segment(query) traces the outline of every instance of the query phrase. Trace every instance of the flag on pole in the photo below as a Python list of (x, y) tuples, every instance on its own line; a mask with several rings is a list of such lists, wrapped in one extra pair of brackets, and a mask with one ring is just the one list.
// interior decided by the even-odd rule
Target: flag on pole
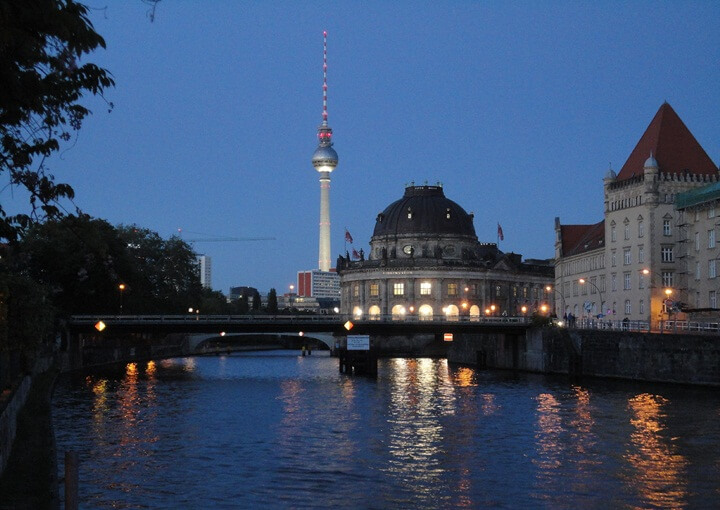
[(345, 241), (351, 243), (353, 243), (353, 239), (346, 227), (345, 232)]
[(360, 255), (357, 250), (353, 248), (352, 253), (353, 260), (354, 259), (360, 259)]
[(500, 224), (498, 222), (497, 227), (497, 234), (498, 238), (500, 241), (504, 240), (504, 236), (502, 228)]

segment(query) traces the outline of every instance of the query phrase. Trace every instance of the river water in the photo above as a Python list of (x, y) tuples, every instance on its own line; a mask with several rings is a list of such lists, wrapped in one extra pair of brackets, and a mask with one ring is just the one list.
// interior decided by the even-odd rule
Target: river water
[(577, 381), (527, 374), (481, 371), (429, 359), (381, 359), (377, 380), (339, 375), (336, 359), (320, 352), (304, 358), (295, 351), (274, 351), (129, 364), (119, 369), (98, 371), (60, 380), (54, 394), (53, 415), (60, 462), (66, 449), (80, 452), (80, 508), (446, 508), (720, 508), (720, 390), (596, 380)]

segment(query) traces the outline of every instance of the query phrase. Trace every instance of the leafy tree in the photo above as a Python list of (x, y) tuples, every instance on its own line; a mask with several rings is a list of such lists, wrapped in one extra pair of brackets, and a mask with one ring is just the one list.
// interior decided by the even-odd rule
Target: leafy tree
[(253, 311), (257, 311), (260, 309), (261, 305), (261, 297), (259, 293), (260, 292), (255, 291), (253, 294), (252, 303), (252, 309)]
[(87, 15), (89, 8), (72, 0), (3, 0), (0, 6), (0, 115), (0, 174), (5, 173), (11, 186), (23, 188), (29, 193), (30, 213), (11, 216), (0, 206), (0, 239), (14, 240), (19, 232), (29, 226), (33, 221), (56, 217), (62, 214), (57, 202), (64, 198), (72, 200), (74, 192), (68, 184), (56, 183), (47, 165), (47, 158), (59, 149), (62, 142), (71, 140), (71, 132), (79, 130), (83, 119), (91, 112), (79, 102), (86, 93), (101, 95), (114, 83), (107, 71), (91, 63), (80, 64), (79, 60), (99, 47), (106, 47), (103, 38), (96, 33)]
[(267, 308), (268, 312), (275, 315), (278, 311), (278, 303), (276, 290), (273, 288), (271, 288), (268, 293)]

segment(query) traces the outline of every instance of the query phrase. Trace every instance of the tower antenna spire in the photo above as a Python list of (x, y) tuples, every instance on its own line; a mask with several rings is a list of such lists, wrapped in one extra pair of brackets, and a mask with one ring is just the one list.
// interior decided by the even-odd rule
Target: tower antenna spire
[(323, 108), (322, 117), (323, 125), (327, 126), (328, 113), (327, 108), (327, 92), (328, 88), (327, 81), (327, 31), (323, 31)]

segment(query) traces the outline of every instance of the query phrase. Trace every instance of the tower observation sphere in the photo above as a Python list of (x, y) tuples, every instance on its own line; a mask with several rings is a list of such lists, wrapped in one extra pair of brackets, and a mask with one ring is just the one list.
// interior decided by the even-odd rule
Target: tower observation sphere
[(331, 265), (330, 232), (330, 174), (336, 167), (338, 163), (338, 156), (333, 147), (332, 136), (333, 132), (328, 123), (327, 100), (327, 32), (323, 32), (323, 101), (322, 122), (318, 129), (318, 145), (312, 157), (312, 164), (319, 174), (320, 188), (319, 254), (318, 262), (320, 271), (330, 271)]

